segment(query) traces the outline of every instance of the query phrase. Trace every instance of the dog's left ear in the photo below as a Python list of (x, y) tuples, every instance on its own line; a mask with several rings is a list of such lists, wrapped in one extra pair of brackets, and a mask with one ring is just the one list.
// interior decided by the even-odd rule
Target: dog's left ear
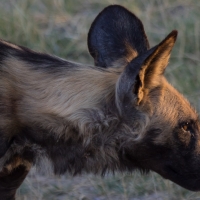
[(112, 66), (115, 62), (119, 61), (126, 65), (129, 62), (138, 55), (143, 53), (149, 49), (149, 45), (148, 40), (145, 33), (142, 22), (132, 13), (123, 7), (118, 5), (113, 5), (105, 8), (96, 18), (92, 24), (88, 34), (88, 45), (89, 51), (91, 55), (95, 61), (95, 65), (106, 68), (107, 67)]

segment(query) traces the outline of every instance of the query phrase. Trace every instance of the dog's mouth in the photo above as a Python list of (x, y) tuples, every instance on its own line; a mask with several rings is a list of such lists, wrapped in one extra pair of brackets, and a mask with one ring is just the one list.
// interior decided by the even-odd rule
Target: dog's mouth
[(169, 173), (175, 176), (180, 176), (180, 172), (177, 172), (179, 171), (170, 165), (166, 165), (164, 169), (168, 175)]
[(180, 169), (176, 168), (173, 166), (168, 164), (161, 168), (161, 167), (154, 171), (156, 172), (162, 176), (162, 177), (171, 181), (183, 187), (188, 190), (195, 191), (200, 191), (200, 173), (198, 178), (198, 176), (192, 176), (187, 175), (181, 171), (181, 167)]

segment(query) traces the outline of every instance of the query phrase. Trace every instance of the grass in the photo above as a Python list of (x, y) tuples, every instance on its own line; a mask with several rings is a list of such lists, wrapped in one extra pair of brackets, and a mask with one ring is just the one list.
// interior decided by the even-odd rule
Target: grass
[[(54, 54), (77, 62), (88, 63), (94, 63), (87, 50), (87, 33), (91, 23), (97, 14), (106, 6), (112, 4), (121, 4), (133, 11), (144, 23), (145, 29), (150, 41), (151, 46), (155, 45), (165, 37), (171, 30), (176, 29), (179, 31), (179, 37), (171, 56), (170, 64), (166, 71), (166, 75), (169, 81), (180, 91), (185, 94), (195, 107), (200, 111), (200, 92), (199, 88), (200, 66), (200, 25), (199, 16), (200, 2), (195, 0), (153, 0), (149, 1), (143, 0), (81, 0), (55, 0), (51, 1), (47, 0), (1, 0), (0, 5), (0, 38), (11, 41), (17, 44), (23, 45), (38, 51)], [(28, 176), (18, 192), (18, 200), (73, 200), (77, 199), (82, 200), (129, 200), (151, 200), (155, 199), (176, 200), (189, 200), (200, 199), (200, 193), (196, 193), (190, 192), (162, 178), (153, 172), (148, 175), (141, 175), (137, 172), (131, 175), (127, 174), (116, 174), (115, 176), (109, 175), (104, 178), (87, 175), (72, 178), (71, 176), (67, 175), (60, 177), (46, 176), (39, 174), (33, 169)]]

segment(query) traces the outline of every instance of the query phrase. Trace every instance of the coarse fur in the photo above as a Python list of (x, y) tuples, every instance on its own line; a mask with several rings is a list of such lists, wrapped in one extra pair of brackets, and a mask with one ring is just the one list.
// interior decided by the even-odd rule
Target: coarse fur
[(61, 174), (68, 172), (74, 175), (83, 172), (89, 172), (103, 174), (107, 172), (140, 170), (145, 171), (152, 170), (190, 190), (200, 190), (199, 167), (200, 162), (199, 129), (200, 125), (197, 113), (190, 105), (188, 101), (172, 86), (168, 83), (163, 74), (168, 63), (171, 51), (177, 38), (177, 31), (173, 31), (160, 43), (154, 47), (150, 48), (142, 23), (135, 15), (121, 6), (113, 5), (104, 9), (93, 22), (88, 35), (88, 47), (96, 66), (90, 66), (71, 62), (51, 55), (39, 53), (17, 45), (1, 40), (0, 45), (0, 174), (0, 199), (14, 199), (16, 190), (25, 178), (31, 166), (43, 162), (48, 161), (43, 167), (52, 168), (55, 174)]

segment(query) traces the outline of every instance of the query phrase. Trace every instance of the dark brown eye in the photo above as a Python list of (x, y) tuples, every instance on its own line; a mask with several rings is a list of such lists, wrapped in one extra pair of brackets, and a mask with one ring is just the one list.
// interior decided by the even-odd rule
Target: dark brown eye
[(189, 131), (189, 123), (187, 121), (185, 124), (184, 122), (181, 126), (181, 129), (184, 131)]
[(195, 136), (194, 123), (191, 119), (191, 121), (182, 123), (180, 124), (179, 129), (181, 130), (180, 134), (185, 136), (188, 135), (186, 136), (191, 136), (193, 139)]

